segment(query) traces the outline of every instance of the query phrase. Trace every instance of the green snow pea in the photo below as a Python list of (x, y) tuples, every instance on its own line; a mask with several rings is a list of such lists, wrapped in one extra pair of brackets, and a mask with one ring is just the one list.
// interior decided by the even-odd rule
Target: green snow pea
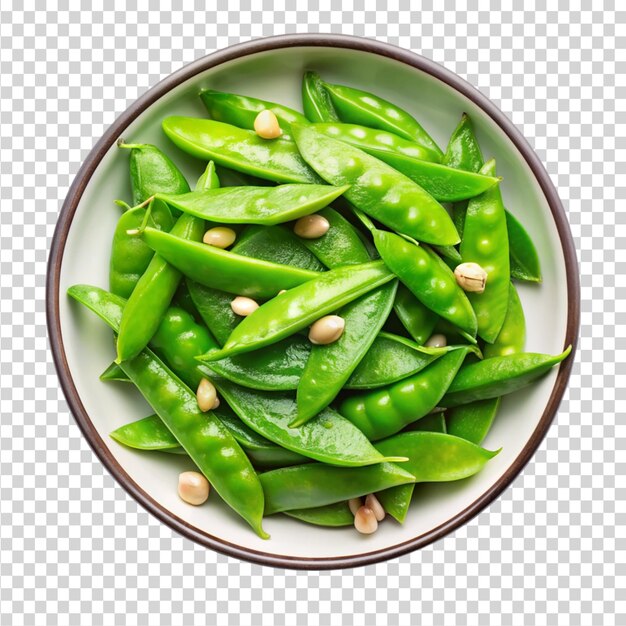
[(511, 277), (519, 280), (533, 282), (542, 282), (541, 269), (537, 251), (532, 240), (527, 232), (522, 225), (510, 212), (506, 211), (506, 219), (509, 242)]
[[(138, 206), (123, 213), (118, 220), (114, 233), (111, 252), (109, 278), (111, 292), (125, 298), (129, 297), (154, 256), (154, 252), (141, 238), (128, 234), (128, 231), (137, 231), (143, 224), (146, 214), (146, 207)], [(169, 208), (163, 202), (153, 202), (148, 222), (151, 226), (168, 232), (172, 227), (174, 222)]]
[(555, 365), (563, 361), (572, 352), (569, 345), (562, 354), (552, 355), (536, 353), (525, 353), (494, 357), (477, 362), (468, 364), (461, 368), (439, 404), (443, 406), (452, 407), (483, 399), (498, 397), (518, 390), (529, 384), (546, 373)]
[(327, 122), (340, 121), (331, 101), (323, 81), (317, 72), (312, 71), (308, 71), (303, 74), (302, 91), (302, 104), (304, 113), (308, 121), (313, 122)]
[(345, 330), (338, 340), (328, 345), (313, 345), (297, 389), (297, 402), (298, 414), (291, 427), (299, 426), (311, 419), (334, 400), (368, 351), (386, 320), (392, 308), (398, 281), (393, 281), (343, 307), (338, 313), (345, 321)]
[[(117, 362), (133, 358), (146, 346), (156, 331), (172, 300), (180, 282), (181, 273), (159, 255), (155, 254), (146, 270), (139, 280), (128, 300), (123, 313), (117, 340)], [(205, 231), (204, 221), (192, 215), (182, 214), (177, 220), (170, 232), (171, 235), (192, 241), (200, 241)], [(201, 190), (217, 188), (220, 184), (216, 174), (214, 165), (211, 161), (197, 183), (196, 189)]]
[(386, 163), (412, 180), (439, 202), (450, 202), (468, 199), (480, 194), (498, 182), (498, 178), (453, 168), (436, 162), (429, 162), (432, 155), (419, 145), (392, 134), (356, 125), (342, 124), (314, 124), (312, 128), (334, 139), (342, 141), (362, 150)]
[[(484, 440), (494, 420), (500, 405), (500, 398), (490, 398), (458, 406), (447, 411), (446, 418), (450, 433), (464, 438), (474, 443), (479, 444)], [(486, 358), (522, 353), (524, 349), (526, 334), (526, 328), (524, 314), (520, 300), (514, 285), (510, 283), (509, 292), (509, 302), (507, 312), (503, 326), (494, 344), (485, 344), (482, 355)]]
[[(377, 449), (388, 452), (402, 450), (410, 458), (402, 467), (415, 476), (415, 482), (446, 482), (460, 480), (478, 473), (490, 459), (497, 455), (499, 451), (489, 451), (458, 437), (443, 433), (429, 432), (409, 432), (399, 434), (376, 444)], [(391, 488), (376, 495), (387, 513), (402, 523), (406, 516), (412, 495), (414, 484)]]
[(371, 389), (392, 384), (408, 377), (420, 371), (441, 356), (441, 354), (427, 354), (419, 351), (417, 344), (413, 346), (401, 340), (398, 336), (380, 332), (372, 345), (358, 365), (345, 385), (345, 389)]
[(411, 337), (420, 345), (424, 344), (431, 336), (439, 319), (437, 315), (418, 300), (403, 284), (399, 285), (394, 304), (394, 310), (404, 327)]
[(347, 200), (365, 213), (391, 228), (421, 241), (441, 245), (458, 244), (459, 236), (446, 210), (429, 194), (407, 177), (388, 165), (357, 148), (322, 134), (310, 126), (293, 125), (292, 131), (299, 150), (304, 158), (323, 179), (334, 185), (352, 185), (344, 195)]
[[(241, 446), (254, 465), (265, 468), (270, 469), (309, 462), (307, 458), (279, 447), (259, 435), (247, 427), (234, 414), (227, 406), (212, 410)], [(142, 450), (161, 450), (181, 454), (187, 454), (157, 414), (127, 424), (111, 432), (110, 436), (120, 443), (129, 447)]]
[(259, 476), (265, 495), (265, 514), (269, 515), (280, 512), (297, 509), (310, 509), (348, 500), (395, 486), (414, 482), (414, 477), (400, 466), (392, 463), (381, 463), (371, 466), (354, 468), (336, 467), (318, 463), (304, 465), (270, 471)]
[(193, 302), (201, 317), (221, 347), (239, 322), (241, 318), (234, 313), (230, 305), (233, 299), (233, 295), (224, 291), (207, 287), (187, 278), (185, 282), (188, 288)]
[(418, 246), (393, 233), (372, 228), (371, 230), (376, 247), (386, 265), (421, 302), (439, 316), (449, 321), (470, 335), (475, 336), (477, 328), (476, 316), (464, 291), (460, 288), (452, 271), (433, 251), (424, 246)]
[(154, 196), (183, 212), (212, 222), (273, 225), (297, 219), (321, 210), (347, 190), (348, 186), (337, 187), (313, 184), (287, 184), (274, 187), (232, 187), (191, 192), (183, 195), (159, 194)]
[(140, 355), (131, 360), (122, 362), (121, 366), (191, 458), (225, 502), (245, 519), (261, 538), (269, 538), (262, 528), (262, 519), (264, 508), (264, 498), (259, 479), (249, 460), (233, 436), (212, 411), (202, 413), (198, 407), (195, 394), (162, 363), (147, 347)]
[(178, 168), (168, 156), (155, 146), (150, 144), (134, 144), (118, 143), (118, 147), (130, 150), (129, 164), (133, 206), (140, 204), (158, 192), (177, 194), (189, 192), (189, 186), (185, 178)]
[(354, 516), (350, 510), (347, 500), (336, 503), (309, 509), (296, 509), (283, 512), (288, 516), (310, 524), (327, 527), (339, 527), (352, 526), (354, 523)]
[(402, 454), (387, 458), (379, 454), (361, 432), (349, 421), (328, 407), (316, 417), (297, 429), (290, 428), (290, 424), (297, 414), (296, 402), (292, 394), (255, 391), (243, 388), (222, 379), (215, 379), (214, 383), (222, 396), (243, 422), (253, 430), (274, 443), (294, 452), (328, 464), (344, 466), (362, 466), (389, 461), (399, 461), (403, 459)]
[[(194, 393), (154, 355), (147, 347), (136, 358), (121, 363), (122, 369), (139, 390), (177, 440), (189, 455), (226, 503), (245, 519), (260, 537), (269, 538), (262, 528), (264, 500), (258, 477), (241, 447), (212, 411), (201, 413)], [(100, 289), (82, 285), (76, 285), (68, 289), (68, 294), (94, 312), (116, 331), (119, 327), (125, 302), (122, 298)]]
[(253, 130), (256, 117), (262, 111), (269, 110), (274, 113), (283, 132), (289, 134), (291, 123), (307, 124), (308, 120), (305, 116), (291, 108), (275, 103), (251, 97), (209, 89), (204, 89), (199, 94), (210, 116), (215, 120), (234, 125), (241, 128)]
[(307, 247), (327, 268), (336, 268), (345, 265), (364, 263), (370, 261), (370, 256), (358, 233), (349, 221), (333, 208), (328, 207), (318, 213), (328, 221), (330, 226), (326, 234), (316, 239), (300, 239), (303, 245)]
[(260, 226), (256, 225), (247, 227), (242, 233), (231, 249), (231, 252), (252, 258), (297, 267), (302, 269), (320, 272), (326, 269), (313, 253), (308, 250), (301, 240), (285, 227), (277, 226)]
[(325, 83), (325, 87), (328, 92), (339, 117), (344, 122), (352, 123), (388, 131), (419, 144), (431, 152), (432, 156), (430, 160), (441, 161), (443, 154), (441, 150), (420, 124), (408, 113), (396, 105), (368, 92), (340, 85)]
[(262, 298), (271, 298), (282, 289), (289, 289), (325, 274), (248, 258), (222, 249), (196, 242), (186, 240), (152, 228), (146, 228), (141, 235), (146, 243), (169, 263), (189, 278), (204, 285), (239, 295)]
[(119, 365), (113, 362), (104, 371), (99, 378), (102, 381), (129, 382), (130, 382), (126, 375), (123, 371), (119, 366)]
[[(468, 293), (468, 297), (476, 314), (478, 325), (478, 334), (489, 343), (495, 341), (503, 324), (507, 309), (510, 274), (508, 240), (505, 212), (499, 186), (495, 186), (469, 202), (466, 215), (463, 238), (459, 249), (464, 262), (475, 262), (487, 272), (487, 283), (483, 293)], [(484, 173), (495, 174), (495, 161), (491, 160), (480, 171)]]
[(233, 331), (221, 350), (203, 355), (202, 360), (213, 361), (229, 356), (251, 351), (276, 342), (299, 331), (321, 317), (338, 309), (364, 294), (392, 280), (393, 276), (380, 260), (368, 263), (344, 267), (317, 274), (315, 278), (306, 283), (292, 288), (266, 302), (250, 315), (244, 318)]
[(253, 131), (238, 128), (218, 121), (176, 116), (165, 118), (162, 124), (164, 132), (179, 148), (197, 158), (207, 160), (214, 160), (216, 164), (251, 175), (276, 182), (291, 183), (320, 183), (320, 179), (308, 166), (292, 141), (280, 138), (269, 140), (261, 138)]
[(464, 112), (458, 125), (451, 136), (442, 162), (447, 166), (475, 173), (479, 172), (485, 162), (478, 142), (475, 135), (470, 117)]
[(446, 413), (446, 427), (449, 434), (462, 438), (475, 444), (480, 445), (485, 438), (495, 418), (501, 403), (501, 397), (496, 397), (476, 401), (449, 409)]
[(372, 441), (384, 438), (397, 433), (409, 424), (425, 416), (438, 404), (453, 380), (468, 352), (468, 348), (463, 347), (446, 354), (421, 371), (388, 387), (347, 397), (341, 404), (339, 410), (342, 415), (351, 421)]

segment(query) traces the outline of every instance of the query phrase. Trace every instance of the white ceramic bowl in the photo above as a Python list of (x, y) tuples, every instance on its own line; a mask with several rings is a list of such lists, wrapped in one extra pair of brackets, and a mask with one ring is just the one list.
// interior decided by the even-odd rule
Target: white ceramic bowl
[(489, 504), (522, 469), (548, 430), (565, 388), (574, 356), (528, 389), (504, 399), (499, 415), (484, 444), (488, 448), (504, 448), (476, 477), (455, 483), (419, 485), (405, 525), (387, 520), (373, 536), (361, 536), (352, 529), (328, 529), (313, 527), (282, 516), (269, 517), (264, 524), (272, 539), (263, 541), (213, 494), (208, 504), (196, 508), (181, 501), (176, 492), (178, 473), (192, 467), (191, 460), (166, 454), (141, 452), (125, 448), (108, 437), (109, 431), (152, 412), (132, 386), (100, 383), (97, 377), (115, 356), (110, 330), (93, 315), (65, 297), (66, 288), (78, 282), (107, 287), (111, 237), (119, 214), (112, 201), (129, 197), (128, 160), (114, 145), (121, 135), (128, 141), (154, 143), (171, 155), (192, 182), (199, 176), (204, 165), (179, 151), (165, 137), (159, 124), (168, 114), (207, 116), (197, 92), (206, 87), (246, 94), (299, 108), (302, 71), (315, 68), (328, 81), (351, 85), (377, 93), (411, 112), (444, 148), (463, 111), (470, 114), (486, 158), (496, 156), (505, 204), (526, 226), (539, 250), (544, 278), (543, 285), (518, 285), (527, 318), (529, 351), (556, 353), (576, 341), (579, 313), (578, 271), (570, 231), (558, 197), (540, 161), (508, 119), (487, 99), (461, 79), (431, 61), (395, 47), (370, 40), (333, 35), (291, 35), (247, 42), (204, 57), (165, 79), (131, 106), (111, 127), (90, 154), (74, 181), (62, 210), (52, 246), (48, 279), (48, 320), (52, 350), (64, 392), (81, 429), (108, 470), (139, 503), (183, 535), (216, 550), (248, 560), (287, 567), (310, 568), (350, 567), (378, 561), (422, 547), (456, 528)]

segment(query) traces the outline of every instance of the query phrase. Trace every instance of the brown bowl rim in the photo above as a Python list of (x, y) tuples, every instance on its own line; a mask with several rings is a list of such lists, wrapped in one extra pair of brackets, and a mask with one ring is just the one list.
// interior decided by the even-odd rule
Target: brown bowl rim
[[(578, 335), (580, 312), (580, 290), (578, 266), (574, 243), (565, 212), (556, 191), (540, 159), (510, 120), (484, 95), (460, 77), (428, 58), (390, 44), (366, 38), (334, 34), (290, 34), (252, 40), (214, 52), (185, 66), (164, 79), (137, 100), (115, 120), (88, 155), (71, 185), (62, 207), (51, 245), (46, 282), (46, 311), (51, 350), (61, 385), (69, 406), (83, 434), (102, 463), (122, 487), (144, 508), (181, 535), (220, 553), (262, 565), (305, 570), (321, 570), (359, 567), (394, 558), (424, 547), (457, 529), (487, 507), (517, 477), (543, 440), (556, 414), (566, 388), (573, 364)], [(130, 477), (109, 450), (92, 423), (81, 401), (69, 369), (62, 338), (59, 310), (61, 265), (70, 227), (84, 190), (103, 157), (133, 120), (156, 101), (171, 90), (195, 75), (225, 62), (262, 52), (291, 47), (324, 47), (348, 49), (376, 54), (407, 64), (440, 80), (470, 99), (493, 119), (507, 135), (528, 163), (546, 198), (558, 231), (567, 270), (568, 316), (564, 346), (572, 345), (572, 353), (561, 365), (549, 400), (537, 426), (526, 445), (502, 477), (468, 507), (434, 529), (394, 546), (352, 556), (330, 557), (294, 557), (255, 550), (232, 543), (198, 529), (177, 516), (153, 499)]]

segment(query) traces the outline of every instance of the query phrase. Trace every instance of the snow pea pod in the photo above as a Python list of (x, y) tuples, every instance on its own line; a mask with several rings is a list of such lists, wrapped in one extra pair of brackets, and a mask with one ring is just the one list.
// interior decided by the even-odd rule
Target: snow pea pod
[(507, 312), (503, 325), (496, 339), (493, 344), (485, 344), (483, 350), (483, 354), (485, 358), (515, 354), (523, 352), (525, 346), (526, 334), (526, 326), (524, 313), (520, 299), (514, 284), (510, 283), (509, 288)]
[[(202, 413), (198, 407), (195, 394), (147, 347), (136, 357), (121, 364), (122, 369), (136, 386), (164, 423), (226, 503), (245, 519), (260, 537), (268, 538), (262, 527), (264, 499), (258, 478), (250, 462), (237, 442), (212, 411)], [(119, 297), (100, 289), (84, 285), (76, 285), (68, 289), (68, 294), (94, 312), (115, 331), (119, 328), (125, 301)]]
[(225, 502), (245, 519), (261, 538), (270, 538), (261, 526), (264, 507), (264, 498), (259, 479), (249, 460), (233, 436), (212, 411), (202, 413), (198, 407), (195, 394), (162, 363), (147, 347), (140, 355), (131, 360), (122, 362), (121, 366), (191, 458)]
[[(446, 482), (460, 480), (478, 473), (490, 459), (497, 455), (499, 451), (489, 451), (465, 440), (448, 434), (431, 432), (409, 432), (400, 434), (375, 444), (378, 449), (388, 453), (393, 450), (404, 450), (410, 459), (402, 467), (415, 476), (416, 482)], [(377, 497), (387, 513), (402, 523), (406, 516), (414, 485), (408, 485), (392, 488), (378, 493)]]
[[(130, 296), (137, 283), (149, 265), (154, 255), (154, 251), (140, 238), (128, 234), (128, 230), (135, 231), (141, 227), (145, 219), (146, 213), (145, 207), (138, 206), (123, 213), (118, 220), (113, 237), (110, 261), (109, 277), (110, 291), (126, 299)], [(152, 203), (148, 224), (153, 227), (168, 232), (172, 227), (174, 222), (170, 209), (161, 201)]]
[[(117, 349), (117, 362), (133, 358), (146, 346), (156, 331), (172, 300), (180, 282), (181, 273), (158, 254), (155, 254), (129, 298), (125, 307), (116, 343)], [(205, 229), (203, 220), (188, 214), (182, 214), (177, 220), (170, 232), (171, 235), (192, 241), (201, 241)], [(196, 189), (203, 190), (219, 187), (220, 182), (215, 172), (215, 165), (211, 161), (196, 185)]]
[(332, 208), (328, 207), (318, 213), (329, 222), (329, 229), (326, 234), (316, 239), (301, 239), (302, 244), (307, 247), (327, 268), (337, 268), (345, 265), (365, 263), (371, 259), (367, 249), (361, 240), (355, 228), (338, 212)]
[(277, 226), (249, 226), (242, 233), (230, 251), (248, 257), (319, 272), (326, 269), (313, 253), (308, 250), (301, 240), (285, 227)]
[(202, 356), (202, 360), (212, 361), (254, 350), (278, 341), (301, 330), (319, 318), (340, 308), (364, 294), (392, 280), (393, 276), (381, 261), (344, 267), (317, 274), (315, 278), (307, 283), (296, 286), (268, 301), (247, 317), (235, 328), (222, 349)]
[(253, 430), (274, 443), (292, 451), (325, 463), (349, 467), (363, 466), (393, 460), (402, 460), (402, 455), (396, 455), (392, 458), (386, 458), (378, 453), (362, 433), (349, 421), (331, 409), (327, 409), (298, 429), (290, 428), (289, 424), (297, 414), (297, 407), (293, 394), (255, 391), (243, 388), (222, 379), (215, 379), (214, 383), (222, 396), (243, 422)]
[(362, 150), (386, 163), (412, 180), (439, 202), (451, 202), (468, 199), (480, 194), (498, 182), (498, 178), (458, 169), (436, 162), (431, 162), (432, 155), (421, 146), (393, 134), (356, 125), (342, 124), (313, 124), (314, 129), (332, 138), (342, 141)]
[(274, 113), (283, 132), (288, 134), (292, 123), (305, 124), (309, 122), (306, 117), (294, 109), (275, 103), (251, 97), (209, 89), (203, 89), (199, 95), (212, 119), (234, 125), (240, 128), (253, 130), (256, 117), (262, 111), (269, 110)]
[(450, 139), (442, 162), (449, 167), (476, 173), (481, 169), (484, 163), (484, 159), (478, 142), (475, 135), (470, 117), (463, 112), (460, 122), (453, 132)]
[(345, 385), (345, 389), (371, 389), (386, 386), (408, 377), (420, 371), (429, 365), (443, 354), (427, 354), (417, 350), (417, 344), (413, 347), (402, 341), (397, 336), (386, 333), (379, 333), (372, 345), (358, 365)]
[(204, 285), (239, 295), (262, 298), (270, 298), (282, 289), (289, 289), (324, 274), (248, 258), (216, 247), (186, 240), (152, 228), (146, 228), (141, 235), (146, 243), (165, 259), (169, 263), (189, 278)]
[(424, 246), (418, 246), (393, 233), (371, 228), (375, 245), (386, 265), (421, 302), (439, 316), (449, 321), (474, 337), (477, 329), (476, 316), (464, 291), (460, 288), (452, 271), (433, 251)]
[(288, 516), (313, 525), (327, 527), (339, 527), (352, 526), (354, 523), (354, 516), (350, 510), (347, 501), (344, 501), (315, 508), (305, 509), (295, 509), (283, 512)]
[(113, 362), (102, 373), (99, 378), (102, 381), (129, 382), (130, 382), (126, 375), (117, 363)]
[(261, 138), (253, 131), (238, 128), (218, 121), (176, 116), (172, 116), (165, 119), (162, 124), (164, 132), (179, 148), (197, 158), (207, 160), (214, 160), (216, 164), (251, 175), (276, 182), (291, 183), (321, 183), (320, 179), (302, 158), (295, 144), (291, 141), (279, 138), (271, 140)]
[(511, 277), (519, 280), (540, 283), (542, 280), (541, 269), (537, 251), (531, 238), (520, 222), (508, 211), (506, 211), (506, 219), (509, 242)]
[[(237, 418), (228, 407), (221, 407), (213, 410), (221, 422), (231, 433), (241, 446), (254, 465), (267, 469), (271, 469), (309, 462), (307, 458), (279, 447), (259, 435), (250, 429)], [(109, 433), (112, 438), (126, 446), (142, 450), (159, 450), (168, 451), (180, 454), (187, 454), (164, 424), (158, 415), (155, 414), (127, 424)]]
[(349, 186), (335, 187), (328, 185), (306, 184), (287, 184), (274, 187), (232, 187), (202, 191), (196, 191), (181, 195), (159, 194), (154, 196), (183, 212), (212, 222), (273, 225), (297, 219), (321, 210), (347, 190)]
[(265, 514), (269, 515), (280, 512), (296, 509), (309, 509), (344, 501), (395, 486), (414, 482), (414, 477), (400, 466), (392, 463), (380, 463), (376, 465), (356, 468), (336, 467), (318, 463), (310, 464), (275, 470), (261, 474), (259, 478), (262, 484), (265, 496)]
[(298, 414), (291, 427), (300, 426), (312, 418), (333, 401), (370, 348), (392, 309), (398, 282), (393, 281), (343, 307), (338, 313), (345, 321), (345, 330), (338, 340), (328, 345), (317, 345), (312, 348), (297, 389), (297, 402)]
[(347, 122), (388, 131), (412, 141), (421, 145), (432, 153), (431, 160), (441, 161), (443, 154), (441, 150), (420, 124), (408, 113), (394, 104), (368, 92), (345, 86), (325, 83), (325, 87), (341, 120)]
[(461, 368), (440, 403), (441, 406), (452, 407), (478, 400), (496, 397), (517, 391), (547, 373), (551, 368), (564, 360), (572, 351), (570, 345), (559, 355), (550, 355), (538, 353), (525, 353), (494, 357), (474, 363), (468, 364)]
[(302, 89), (302, 102), (304, 114), (309, 122), (327, 122), (340, 121), (331, 101), (323, 81), (317, 72), (312, 71), (308, 71), (303, 74)]
[(322, 134), (310, 126), (300, 126), (294, 125), (291, 132), (303, 157), (324, 180), (334, 185), (352, 185), (344, 195), (347, 200), (365, 213), (391, 228), (421, 241), (441, 245), (457, 244), (459, 240), (458, 234), (446, 210), (429, 194), (407, 177), (385, 163), (352, 146)]
[(193, 302), (201, 317), (221, 347), (239, 322), (241, 318), (234, 313), (230, 305), (233, 299), (233, 295), (224, 291), (207, 287), (188, 278), (185, 281)]
[[(463, 262), (475, 262), (487, 272), (487, 282), (483, 293), (469, 293), (468, 297), (476, 314), (479, 336), (489, 343), (495, 341), (503, 324), (507, 309), (510, 274), (508, 239), (505, 212), (499, 186), (495, 186), (469, 202), (466, 215), (463, 239), (459, 248)], [(495, 174), (495, 161), (491, 160), (480, 170), (484, 173)]]
[(437, 315), (418, 300), (403, 284), (399, 285), (394, 304), (394, 310), (404, 327), (411, 337), (420, 345), (424, 344), (432, 334), (439, 319)]
[(388, 387), (347, 397), (341, 404), (339, 410), (342, 415), (351, 421), (372, 441), (384, 438), (397, 433), (409, 424), (428, 414), (438, 404), (453, 380), (468, 352), (466, 346), (459, 349), (449, 352), (421, 371)]
[(130, 150), (129, 164), (133, 206), (140, 204), (158, 192), (170, 193), (175, 194), (189, 192), (189, 186), (183, 174), (168, 156), (155, 146), (150, 144), (134, 144), (118, 143), (118, 147)]

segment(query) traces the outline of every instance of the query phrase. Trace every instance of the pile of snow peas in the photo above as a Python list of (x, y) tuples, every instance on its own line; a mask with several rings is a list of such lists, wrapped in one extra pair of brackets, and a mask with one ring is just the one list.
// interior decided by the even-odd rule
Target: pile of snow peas
[(499, 452), (481, 448), (504, 396), (532, 383), (568, 356), (525, 353), (525, 317), (514, 281), (541, 282), (540, 260), (529, 234), (503, 204), (495, 160), (485, 161), (469, 117), (464, 113), (444, 152), (409, 113), (372, 93), (326, 82), (315, 72), (305, 72), (302, 87), (302, 113), (273, 102), (207, 89), (199, 93), (210, 118), (167, 117), (161, 126), (173, 145), (207, 164), (193, 191), (172, 159), (154, 145), (118, 141), (128, 155), (132, 204), (116, 201), (123, 210), (112, 238), (109, 290), (89, 285), (72, 285), (67, 294), (97, 314), (115, 332), (117, 356), (100, 379), (132, 383), (152, 407), (154, 414), (116, 429), (110, 435), (118, 443), (136, 450), (187, 454), (194, 469), (180, 475), (177, 492), (190, 506), (205, 503), (211, 487), (264, 539), (263, 517), (281, 513), (306, 523), (330, 527), (353, 525), (359, 532), (371, 535), (386, 516), (404, 522), (416, 483), (460, 480), (476, 474)]

